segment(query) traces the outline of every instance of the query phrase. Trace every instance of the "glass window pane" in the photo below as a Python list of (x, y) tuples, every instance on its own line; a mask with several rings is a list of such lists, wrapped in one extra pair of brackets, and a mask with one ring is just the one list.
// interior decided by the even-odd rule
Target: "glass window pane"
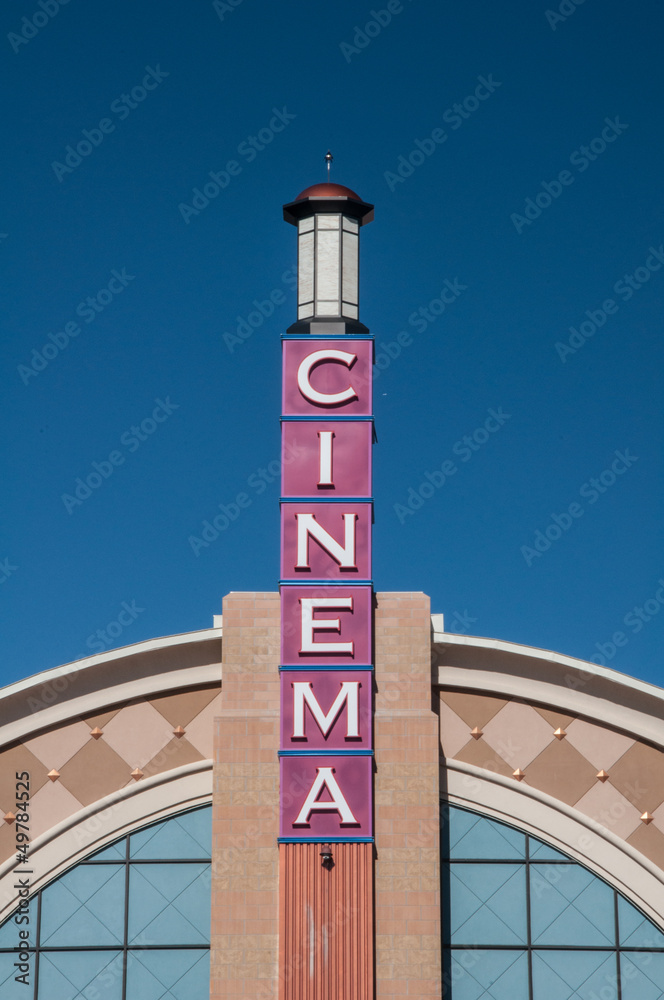
[(549, 1000), (599, 1000), (618, 1000), (617, 985), (617, 970), (615, 953), (600, 951), (581, 951), (537, 951), (533, 953), (533, 987), (534, 997)]
[(464, 810), (453, 808), (449, 810), (449, 831), (450, 857), (456, 859), (476, 859), (517, 860), (525, 858), (525, 835), (503, 824)]
[(619, 920), (620, 944), (626, 947), (637, 947), (660, 948), (664, 947), (664, 934), (646, 917), (634, 906), (624, 898), (619, 896), (618, 904)]
[(71, 952), (45, 952), (40, 955), (38, 1000), (86, 1000), (93, 997), (97, 1000), (122, 1000), (122, 954), (117, 952), (81, 951)]
[(41, 944), (52, 946), (88, 946), (122, 944), (124, 932), (125, 867), (121, 865), (79, 864), (45, 889), (42, 894), (41, 931)]
[(103, 849), (86, 860), (91, 861), (89, 862), (106, 860), (119, 861), (124, 861), (126, 854), (126, 837), (121, 840)]
[[(29, 969), (27, 974), (15, 967), (14, 963), (18, 960), (16, 952), (10, 953), (0, 953), (0, 997), (4, 1000), (32, 1000), (35, 974), (35, 959), (34, 954), (28, 963)], [(17, 976), (26, 975), (28, 985), (15, 981)]]
[[(27, 929), (30, 933), (30, 943), (34, 945), (35, 941), (37, 906), (37, 899), (31, 900), (27, 909), (24, 913), (20, 914), (16, 911), (0, 925), (0, 949), (8, 948), (13, 949), (19, 942), (19, 932)], [(23, 922), (19, 925), (17, 925), (15, 918), (18, 916)], [(25, 915), (28, 915), (29, 921), (25, 922)]]
[(521, 951), (501, 950), (455, 950), (447, 953), (448, 962), (443, 977), (443, 997), (452, 1000), (528, 1000), (528, 971), (526, 953)]
[(556, 850), (549, 845), (530, 836), (529, 841), (529, 854), (530, 860), (553, 860), (568, 861), (571, 859), (568, 856)]
[(163, 945), (167, 944), (202, 945), (209, 943), (211, 900), (210, 864), (175, 863), (171, 864), (136, 864), (131, 866), (130, 875), (128, 944), (133, 945)]
[(613, 890), (607, 885), (583, 867), (574, 863), (567, 865), (531, 865), (530, 874), (532, 944), (590, 946), (615, 945), (615, 926)]
[(451, 925), (447, 930), (451, 943), (462, 945), (504, 945), (525, 944), (527, 939), (526, 912), (525, 866), (508, 864), (459, 864), (451, 863), (449, 881)]
[(182, 949), (174, 951), (156, 950), (130, 953), (127, 972), (127, 1000), (161, 1000), (164, 996), (176, 1000), (207, 1000), (209, 992), (210, 954), (208, 950), (194, 949)]
[(621, 978), (622, 1000), (662, 1000), (664, 996), (664, 953), (633, 953), (626, 952), (621, 955)]
[(211, 845), (212, 825), (211, 806), (175, 816), (130, 835), (130, 858), (135, 859), (148, 860), (207, 859), (211, 857)]

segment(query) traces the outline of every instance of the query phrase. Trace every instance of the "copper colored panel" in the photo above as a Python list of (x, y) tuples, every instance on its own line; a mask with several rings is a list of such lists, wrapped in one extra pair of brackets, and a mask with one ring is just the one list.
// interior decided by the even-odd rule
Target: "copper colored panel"
[(280, 1000), (372, 1000), (374, 993), (373, 843), (331, 844), (333, 864), (325, 868), (321, 855), (322, 843), (280, 844)]

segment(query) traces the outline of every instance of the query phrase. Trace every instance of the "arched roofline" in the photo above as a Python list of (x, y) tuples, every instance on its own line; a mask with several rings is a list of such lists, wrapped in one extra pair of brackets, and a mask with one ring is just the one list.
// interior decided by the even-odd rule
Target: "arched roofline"
[(619, 672), (555, 652), (495, 639), (451, 634), (433, 631), (433, 682), (448, 690), (465, 690), (538, 704), (565, 713), (584, 717), (589, 720), (629, 734), (664, 748), (664, 690)]
[(209, 629), (153, 639), (100, 653), (35, 675), (0, 689), (0, 747), (25, 739), (43, 729), (63, 724), (75, 717), (98, 714), (111, 705), (137, 698), (219, 683), (221, 676), (221, 626)]
[[(69, 868), (130, 832), (185, 810), (212, 802), (212, 760), (203, 760), (178, 767), (142, 780), (104, 797), (71, 815), (34, 840), (30, 846), (30, 895), (38, 891)], [(0, 923), (12, 913), (19, 900), (16, 888), (16, 856), (12, 855), (0, 868)]]
[(535, 788), (515, 783), (511, 778), (456, 760), (447, 760), (441, 782), (447, 785), (442, 799), (520, 828), (578, 861), (615, 888), (653, 920), (660, 927), (664, 927), (664, 872), (642, 854), (604, 826), (570, 806)]

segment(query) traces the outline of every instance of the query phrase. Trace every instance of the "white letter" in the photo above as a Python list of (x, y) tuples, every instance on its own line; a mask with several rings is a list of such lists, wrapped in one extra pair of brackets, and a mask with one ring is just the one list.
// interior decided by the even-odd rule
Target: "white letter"
[[(317, 767), (317, 776), (310, 790), (298, 816), (293, 825), (309, 825), (309, 818), (312, 811), (335, 811), (339, 813), (341, 825), (354, 825), (358, 823), (353, 815), (347, 802), (340, 789), (334, 774), (334, 767)], [(317, 801), (317, 797), (322, 791), (325, 787), (332, 797), (332, 801)]]
[(337, 542), (324, 527), (317, 522), (314, 514), (306, 513), (295, 513), (297, 524), (297, 558), (296, 569), (310, 569), (309, 562), (309, 535), (315, 538), (326, 551), (338, 562), (340, 567), (348, 569), (356, 569), (355, 558), (355, 529), (357, 514), (351, 513), (343, 513), (345, 532), (344, 546)]
[(336, 642), (318, 643), (314, 642), (314, 630), (326, 630), (340, 632), (341, 627), (339, 618), (333, 619), (313, 619), (313, 611), (322, 608), (353, 609), (353, 597), (349, 596), (340, 598), (300, 598), (302, 609), (301, 646), (300, 653), (354, 653), (354, 642)]
[(318, 431), (318, 436), (320, 440), (319, 451), (319, 477), (318, 486), (334, 486), (332, 474), (332, 440), (336, 434), (332, 431)]
[(351, 386), (344, 390), (337, 393), (323, 393), (316, 390), (311, 386), (309, 379), (311, 371), (315, 366), (325, 360), (338, 361), (350, 369), (358, 356), (348, 352), (330, 349), (326, 349), (314, 352), (303, 359), (298, 369), (297, 378), (298, 387), (303, 396), (310, 401), (322, 405), (333, 405), (348, 402), (359, 397)]
[(341, 689), (328, 712), (325, 716), (311, 687), (311, 682), (292, 682), (294, 709), (294, 727), (293, 738), (306, 739), (304, 715), (304, 706), (306, 701), (322, 734), (326, 738), (346, 702), (347, 708), (347, 738), (359, 738), (359, 681), (347, 681), (341, 683)]

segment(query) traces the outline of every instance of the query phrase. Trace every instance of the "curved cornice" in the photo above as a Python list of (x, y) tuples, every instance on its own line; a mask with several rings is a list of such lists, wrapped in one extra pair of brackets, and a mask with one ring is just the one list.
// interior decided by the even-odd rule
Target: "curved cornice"
[(115, 704), (136, 698), (174, 692), (181, 689), (215, 684), (221, 681), (221, 649), (222, 627), (144, 641), (105, 652), (34, 675), (0, 690), (0, 748), (46, 728), (65, 723), (74, 717), (96, 714)]
[(566, 714), (581, 716), (611, 728), (626, 732), (660, 747), (664, 747), (664, 690), (613, 670), (571, 657), (549, 651), (499, 640), (434, 632), (432, 648), (434, 682), (446, 689), (470, 691), (539, 704)]

